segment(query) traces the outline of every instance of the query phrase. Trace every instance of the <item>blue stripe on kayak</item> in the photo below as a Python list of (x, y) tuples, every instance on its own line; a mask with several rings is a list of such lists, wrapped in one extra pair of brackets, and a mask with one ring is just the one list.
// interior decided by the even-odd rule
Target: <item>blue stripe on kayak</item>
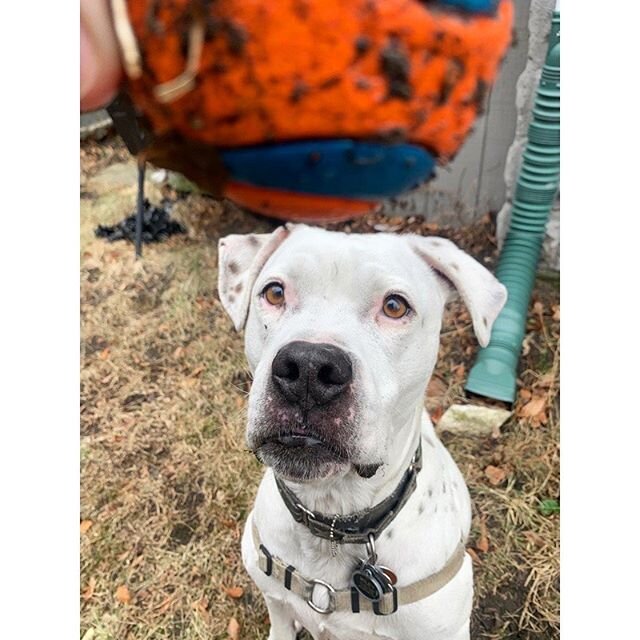
[(383, 198), (395, 196), (418, 185), (432, 176), (435, 163), (434, 157), (421, 147), (409, 144), (390, 144), (361, 142), (348, 139), (305, 141), (222, 150), (223, 161), (233, 180), (256, 186), (284, 190), (294, 192), (355, 198)]

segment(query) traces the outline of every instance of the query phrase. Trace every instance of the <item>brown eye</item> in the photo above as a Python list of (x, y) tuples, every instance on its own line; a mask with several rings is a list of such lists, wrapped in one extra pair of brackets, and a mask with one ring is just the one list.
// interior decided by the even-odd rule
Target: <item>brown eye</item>
[(281, 284), (273, 282), (275, 283), (270, 283), (264, 288), (262, 293), (266, 299), (268, 303), (274, 306), (279, 306), (283, 304), (285, 299), (284, 292), (284, 288)]
[(409, 312), (410, 308), (406, 300), (402, 297), (398, 295), (390, 295), (385, 298), (383, 305), (383, 311), (386, 316), (393, 319), (398, 319), (404, 317)]

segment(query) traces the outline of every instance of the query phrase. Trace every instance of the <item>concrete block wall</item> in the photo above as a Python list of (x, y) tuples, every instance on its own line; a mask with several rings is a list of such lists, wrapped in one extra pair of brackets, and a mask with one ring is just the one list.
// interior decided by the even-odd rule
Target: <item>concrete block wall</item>
[[(558, 0), (531, 0), (528, 29), (529, 33), (527, 60), (526, 65), (516, 84), (516, 97), (515, 101), (516, 117), (515, 136), (507, 152), (504, 171), (505, 201), (499, 211), (497, 219), (497, 233), (500, 244), (505, 237), (509, 227), (513, 196), (522, 160), (522, 155), (526, 147), (528, 139), (527, 131), (531, 118), (531, 112), (547, 50), (547, 41), (551, 24), (551, 17)], [(542, 266), (554, 270), (559, 270), (560, 249), (560, 198), (557, 196), (546, 232), (546, 239), (543, 247)]]

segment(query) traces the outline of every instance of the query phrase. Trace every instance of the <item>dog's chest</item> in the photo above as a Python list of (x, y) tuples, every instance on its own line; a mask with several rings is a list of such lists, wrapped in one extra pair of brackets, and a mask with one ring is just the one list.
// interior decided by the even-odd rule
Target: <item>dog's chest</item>
[[(378, 562), (393, 570), (398, 577), (398, 587), (411, 584), (437, 571), (446, 561), (461, 538), (467, 536), (470, 519), (470, 507), (468, 493), (461, 474), (439, 441), (427, 439), (423, 441), (425, 464), (419, 476), (416, 490), (400, 513), (377, 540)], [(449, 605), (442, 605), (439, 593), (422, 602), (407, 606), (390, 616), (377, 616), (372, 613), (336, 613), (321, 615), (314, 612), (305, 601), (265, 574), (258, 568), (254, 550), (245, 532), (243, 543), (243, 558), (251, 576), (266, 596), (280, 601), (290, 608), (292, 617), (312, 633), (314, 638), (328, 640), (384, 638), (411, 640), (417, 627), (424, 634), (426, 621), (433, 620), (433, 631), (453, 625), (459, 614)], [(262, 541), (271, 553), (292, 566), (307, 579), (320, 579), (339, 589), (349, 588), (353, 571), (367, 554), (364, 545), (341, 545), (336, 556), (332, 557), (330, 542), (314, 537), (303, 527), (294, 521), (279, 497), (271, 478), (266, 477), (260, 488), (253, 513)], [(459, 596), (471, 591), (471, 577), (460, 575), (444, 591), (457, 591), (454, 601), (463, 603), (471, 599)]]

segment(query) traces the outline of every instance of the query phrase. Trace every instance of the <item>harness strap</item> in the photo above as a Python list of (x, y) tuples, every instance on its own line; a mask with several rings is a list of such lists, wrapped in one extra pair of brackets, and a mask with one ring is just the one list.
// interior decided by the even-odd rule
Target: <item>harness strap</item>
[[(311, 608), (319, 613), (328, 614), (336, 611), (358, 613), (365, 611), (372, 611), (377, 615), (388, 615), (396, 612), (400, 605), (407, 605), (429, 597), (450, 582), (462, 566), (466, 554), (464, 544), (460, 542), (444, 566), (435, 573), (404, 587), (391, 587), (391, 591), (383, 595), (379, 601), (374, 602), (364, 597), (353, 587), (338, 590), (325, 581), (317, 579), (308, 579), (297, 572), (295, 568), (270, 553), (260, 540), (258, 532), (252, 517), (252, 533), (254, 545), (259, 559), (259, 568), (267, 575), (272, 577), (293, 593), (304, 599)], [(313, 600), (313, 591), (316, 586), (322, 587), (326, 590), (329, 601), (326, 607), (319, 606)]]

